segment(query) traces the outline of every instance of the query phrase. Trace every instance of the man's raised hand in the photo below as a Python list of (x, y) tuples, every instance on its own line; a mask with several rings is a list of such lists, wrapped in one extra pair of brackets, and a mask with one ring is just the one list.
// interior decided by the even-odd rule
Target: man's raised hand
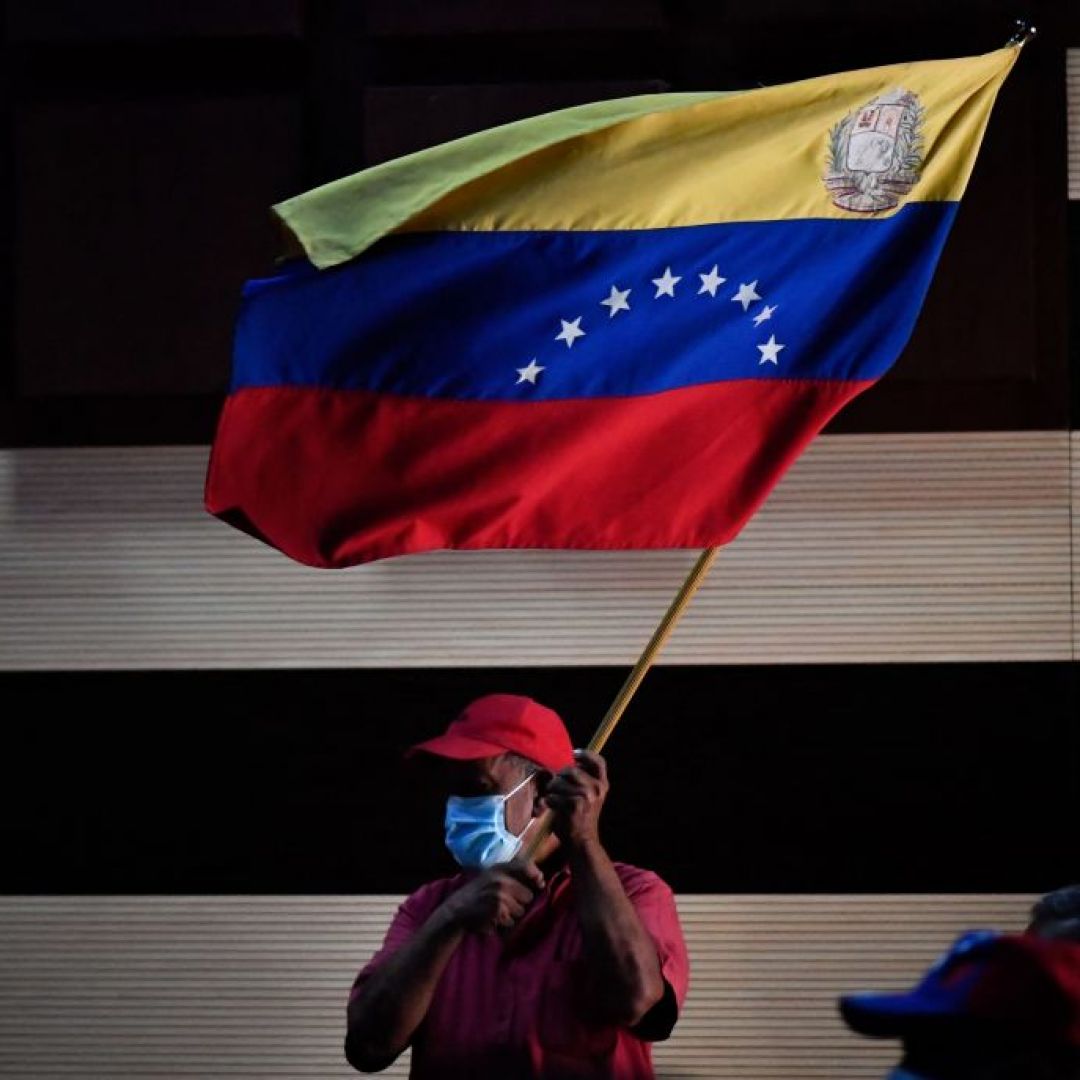
[(609, 788), (606, 761), (597, 753), (586, 750), (575, 750), (575, 764), (562, 769), (550, 781), (544, 793), (544, 802), (554, 813), (553, 828), (562, 843), (571, 848), (580, 847), (599, 838), (599, 816)]

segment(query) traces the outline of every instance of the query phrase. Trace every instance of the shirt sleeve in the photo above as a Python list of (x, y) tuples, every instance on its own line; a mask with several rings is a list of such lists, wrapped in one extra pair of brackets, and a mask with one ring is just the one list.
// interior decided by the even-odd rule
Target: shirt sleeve
[(422, 888), (405, 899), (398, 908), (379, 949), (362, 968), (354, 980), (349, 997), (350, 1004), (356, 997), (366, 979), (391, 956), (401, 948), (422, 926), (443, 899), (441, 891), (430, 885)]
[(644, 928), (655, 943), (664, 982), (664, 995), (631, 1031), (645, 1041), (662, 1041), (670, 1036), (684, 1004), (689, 984), (689, 958), (672, 890), (661, 878), (651, 872), (642, 872), (632, 880), (624, 882), (624, 887)]

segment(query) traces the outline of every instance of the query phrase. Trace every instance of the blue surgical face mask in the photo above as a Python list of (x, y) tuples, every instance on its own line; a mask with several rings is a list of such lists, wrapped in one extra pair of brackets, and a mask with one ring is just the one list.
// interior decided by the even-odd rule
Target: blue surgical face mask
[(445, 842), (452, 855), (462, 867), (480, 869), (508, 861), (514, 857), (521, 848), (523, 834), (517, 837), (507, 829), (505, 819), (505, 803), (533, 778), (531, 773), (508, 793), (472, 797), (450, 796), (447, 801), (445, 821)]

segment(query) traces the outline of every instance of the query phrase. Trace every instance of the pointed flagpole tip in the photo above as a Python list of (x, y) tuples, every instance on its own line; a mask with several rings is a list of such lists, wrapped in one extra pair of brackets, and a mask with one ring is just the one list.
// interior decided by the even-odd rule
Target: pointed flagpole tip
[(1037, 33), (1037, 29), (1028, 19), (1018, 18), (1014, 24), (1014, 31), (1006, 43), (1006, 47), (1013, 46), (1022, 47), (1034, 38)]

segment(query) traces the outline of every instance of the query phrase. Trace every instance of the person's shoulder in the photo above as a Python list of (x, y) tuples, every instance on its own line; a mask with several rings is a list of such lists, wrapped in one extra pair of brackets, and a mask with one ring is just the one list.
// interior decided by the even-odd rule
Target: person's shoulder
[(630, 864), (614, 861), (613, 865), (627, 895), (631, 897), (653, 892), (672, 894), (671, 888), (659, 875), (650, 870), (637, 867)]

